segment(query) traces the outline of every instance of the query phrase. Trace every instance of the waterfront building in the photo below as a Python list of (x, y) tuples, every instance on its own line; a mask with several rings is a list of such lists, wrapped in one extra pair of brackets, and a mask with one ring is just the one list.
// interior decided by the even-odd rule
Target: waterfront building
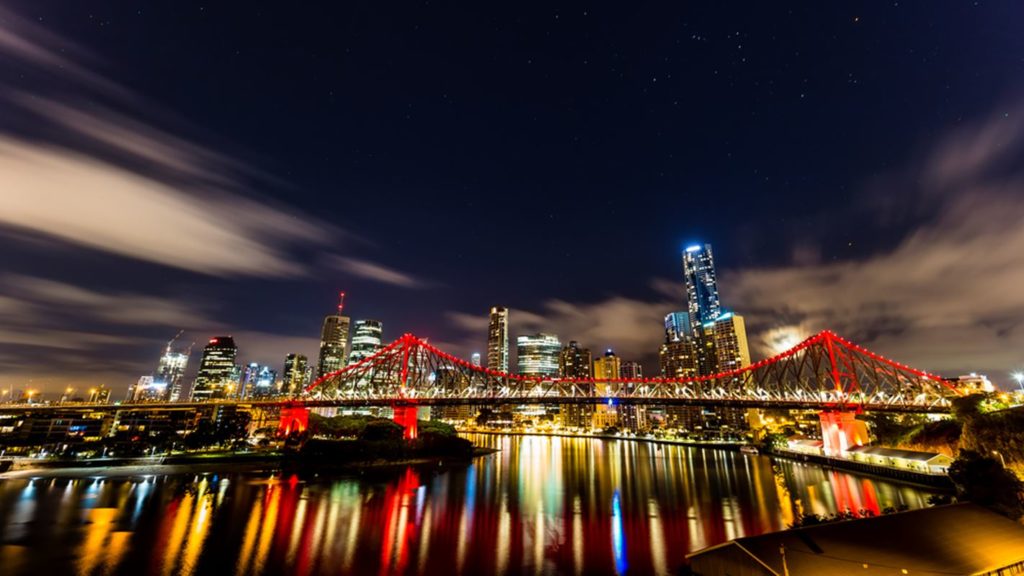
[(298, 353), (290, 353), (286, 357), (282, 374), (282, 385), (281, 394), (291, 397), (301, 394), (305, 386), (309, 384), (307, 380), (308, 370), (308, 360), (306, 356)]
[(677, 340), (665, 342), (659, 350), (659, 366), (662, 377), (675, 379), (690, 378), (697, 376), (699, 372), (696, 354), (694, 347), (694, 342), (690, 337)]
[(743, 317), (729, 312), (722, 314), (712, 322), (704, 324), (704, 331), (712, 336), (716, 361), (716, 372), (721, 373), (744, 368), (750, 365), (751, 361)]
[(965, 395), (984, 393), (991, 393), (995, 391), (995, 388), (991, 381), (984, 375), (979, 375), (975, 373), (971, 373), (967, 375), (962, 375), (956, 378), (944, 379), (948, 382), (955, 388)]
[(495, 306), (490, 309), (488, 333), (487, 364), (487, 369), (507, 373), (509, 369), (508, 316), (508, 311), (505, 307)]
[(527, 336), (518, 336), (517, 341), (517, 356), (518, 374), (532, 376), (557, 377), (559, 373), (559, 368), (561, 345), (556, 335), (541, 333)]
[(348, 363), (351, 364), (358, 362), (376, 353), (382, 346), (382, 322), (378, 320), (368, 319), (355, 320), (351, 346), (351, 352)]
[(350, 318), (340, 315), (341, 307), (339, 307), (339, 313), (326, 316), (323, 322), (322, 327), (317, 370), (317, 379), (339, 370), (346, 365), (348, 354), (348, 340), (350, 324)]
[[(620, 378), (621, 364), (621, 359), (614, 354), (613, 350), (608, 349), (603, 356), (594, 360), (593, 367), (593, 378), (599, 382), (596, 383), (595, 396), (604, 397), (612, 395), (618, 385), (616, 381)], [(592, 427), (596, 429), (604, 429), (618, 424), (618, 416), (616, 410), (615, 401), (596, 405), (594, 410)]]
[(238, 369), (235, 363), (237, 352), (237, 347), (231, 336), (220, 336), (211, 339), (204, 349), (200, 364), (191, 395), (192, 401), (200, 401), (227, 398), (232, 396), (238, 384)]
[[(592, 374), (592, 356), (589, 349), (580, 347), (577, 341), (570, 341), (561, 351), (559, 355), (559, 376), (563, 378), (578, 379), (590, 379)], [(562, 425), (566, 427), (590, 429), (593, 421), (594, 405), (589, 403), (573, 403), (560, 405), (560, 410)], [(582, 382), (575, 385), (583, 395), (593, 394), (593, 383)]]

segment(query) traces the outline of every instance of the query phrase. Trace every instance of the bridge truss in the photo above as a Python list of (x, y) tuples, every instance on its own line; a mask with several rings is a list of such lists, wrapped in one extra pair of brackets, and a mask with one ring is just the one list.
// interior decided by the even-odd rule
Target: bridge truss
[(557, 378), (509, 374), (477, 366), (445, 352), (408, 333), (371, 356), (319, 379), (308, 386), (306, 401), (313, 405), (361, 405), (416, 403), (428, 405), (469, 404), (558, 404), (589, 403), (722, 405), (744, 407), (877, 410), (915, 412), (948, 412), (951, 399), (958, 391), (940, 377), (880, 356), (825, 330), (778, 355), (734, 371), (687, 378), (635, 378), (605, 379)]

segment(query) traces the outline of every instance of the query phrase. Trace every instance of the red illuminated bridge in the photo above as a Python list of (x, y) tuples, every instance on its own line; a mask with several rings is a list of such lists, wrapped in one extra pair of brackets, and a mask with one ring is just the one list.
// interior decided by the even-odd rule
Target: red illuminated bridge
[(307, 406), (410, 405), (459, 405), (611, 403), (626, 404), (689, 405), (913, 412), (948, 412), (957, 390), (938, 376), (889, 360), (854, 344), (826, 330), (780, 354), (735, 371), (690, 378), (585, 379), (526, 376), (493, 371), (451, 355), (408, 333), (369, 357), (319, 379), (307, 387)]

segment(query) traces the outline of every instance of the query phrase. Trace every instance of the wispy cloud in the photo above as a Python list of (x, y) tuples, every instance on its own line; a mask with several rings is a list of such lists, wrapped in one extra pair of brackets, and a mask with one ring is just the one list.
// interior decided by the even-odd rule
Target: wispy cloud
[[(262, 176), (258, 169), (155, 125), (152, 105), (65, 55), (82, 53), (61, 38), (5, 10), (0, 12), (0, 57), (17, 66), (21, 80), (0, 87), (0, 133), (0, 188), (5, 196), (0, 206), (0, 229), (38, 235), (93, 249), (210, 275), (289, 276), (306, 272), (293, 250), (300, 248), (311, 250), (339, 236), (340, 231), (308, 215), (258, 198), (248, 192), (252, 180)], [(115, 104), (119, 113), (103, 102)]]
[(406, 288), (416, 289), (429, 287), (431, 283), (404, 272), (379, 264), (355, 258), (335, 255), (330, 257), (327, 261), (335, 268), (358, 277), (385, 284)]

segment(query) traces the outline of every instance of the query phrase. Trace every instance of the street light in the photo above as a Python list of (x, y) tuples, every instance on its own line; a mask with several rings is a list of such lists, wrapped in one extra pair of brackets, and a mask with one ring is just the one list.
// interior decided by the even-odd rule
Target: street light
[(1002, 466), (1005, 468), (1005, 461), (1002, 454), (999, 452), (994, 450), (991, 452), (995, 455), (998, 455)]
[(1024, 372), (1018, 371), (1012, 374), (1011, 376), (1017, 383), (1022, 392), (1024, 392)]

